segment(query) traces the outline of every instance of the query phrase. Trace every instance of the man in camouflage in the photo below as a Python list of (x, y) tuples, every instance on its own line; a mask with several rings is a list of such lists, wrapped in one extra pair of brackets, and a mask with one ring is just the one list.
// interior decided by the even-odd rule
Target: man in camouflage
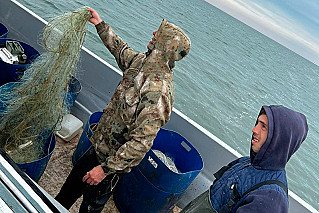
[(180, 28), (168, 22), (164, 19), (157, 31), (153, 32), (154, 36), (148, 45), (148, 53), (136, 53), (114, 33), (111, 27), (102, 20), (96, 11), (90, 8), (91, 15), (90, 22), (95, 25), (98, 33), (104, 44), (114, 56), (120, 68), (123, 72), (123, 77), (103, 114), (91, 139), (93, 146), (75, 165), (56, 198), (68, 210), (83, 193), (83, 201), (80, 208), (80, 212), (100, 212), (109, 198), (114, 187), (114, 180), (119, 177), (118, 174), (129, 172), (131, 168), (138, 165), (150, 149), (161, 126), (168, 122), (173, 107), (174, 93), (173, 69), (175, 62), (185, 57), (190, 49), (190, 40)]

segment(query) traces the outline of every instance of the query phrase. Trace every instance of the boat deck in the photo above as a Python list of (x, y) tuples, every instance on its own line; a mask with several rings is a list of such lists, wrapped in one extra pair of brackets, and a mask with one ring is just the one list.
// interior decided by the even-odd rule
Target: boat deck
[[(170, 121), (163, 127), (182, 134), (199, 152), (204, 162), (204, 168), (183, 195), (178, 205), (182, 207), (209, 187), (214, 178), (212, 174), (220, 168), (241, 155), (222, 141), (193, 121), (176, 109), (174, 109)], [(92, 112), (99, 111), (104, 108), (110, 99), (121, 77), (120, 72), (84, 47), (80, 57), (80, 70), (78, 78), (82, 85), (82, 90), (78, 96), (77, 100), (72, 108), (72, 114), (79, 118), (84, 124)], [(8, 38), (13, 38), (24, 42), (32, 46), (40, 52), (44, 51), (39, 36), (41, 34), (46, 22), (35, 14), (15, 1), (4, 0), (0, 0), (0, 22), (5, 23), (9, 31)], [(293, 192), (289, 191), (290, 213), (311, 212), (317, 212), (316, 210), (297, 196)]]

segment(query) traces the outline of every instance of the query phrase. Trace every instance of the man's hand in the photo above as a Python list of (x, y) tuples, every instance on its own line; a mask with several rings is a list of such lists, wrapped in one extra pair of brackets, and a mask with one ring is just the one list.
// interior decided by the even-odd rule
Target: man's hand
[(106, 176), (103, 170), (101, 165), (94, 167), (93, 169), (88, 172), (87, 173), (83, 178), (82, 181), (85, 182), (86, 182), (91, 185), (96, 185), (100, 183)]
[(102, 20), (97, 12), (91, 8), (87, 8), (89, 9), (87, 10), (91, 12), (91, 18), (89, 20), (92, 24), (97, 25), (102, 22)]

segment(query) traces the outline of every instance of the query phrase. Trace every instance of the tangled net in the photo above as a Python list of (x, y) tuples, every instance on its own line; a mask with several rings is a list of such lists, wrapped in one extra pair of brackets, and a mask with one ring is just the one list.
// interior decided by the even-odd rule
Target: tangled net
[(167, 167), (172, 171), (176, 173), (180, 173), (180, 172), (177, 168), (172, 158), (165, 154), (159, 150), (156, 150), (152, 149), (152, 150), (157, 157), (163, 162), (166, 167)]
[(84, 7), (79, 10), (56, 17), (50, 21), (43, 31), (43, 41), (46, 52), (39, 57), (25, 72), (21, 79), (17, 82), (11, 90), (1, 91), (1, 99), (6, 108), (0, 119), (0, 147), (4, 149), (12, 158), (17, 163), (30, 162), (40, 158), (43, 154), (43, 147), (46, 140), (55, 130), (58, 123), (62, 121), (63, 115), (67, 114), (69, 109), (64, 103), (68, 89), (68, 84), (70, 77), (75, 75), (76, 64), (79, 59), (80, 52), (84, 39), (90, 14), (87, 7)]

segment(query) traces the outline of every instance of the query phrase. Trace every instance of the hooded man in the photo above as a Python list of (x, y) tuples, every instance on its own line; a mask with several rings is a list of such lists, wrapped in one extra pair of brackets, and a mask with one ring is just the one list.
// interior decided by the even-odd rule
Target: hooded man
[(104, 44), (115, 58), (119, 67), (123, 72), (123, 77), (100, 119), (91, 139), (93, 145), (80, 160), (76, 163), (56, 198), (68, 210), (83, 193), (83, 201), (80, 208), (80, 212), (100, 212), (109, 198), (121, 173), (126, 173), (139, 164), (145, 155), (149, 151), (158, 132), (163, 125), (168, 122), (173, 107), (174, 93), (173, 69), (175, 62), (185, 57), (190, 49), (190, 40), (180, 28), (168, 22), (164, 19), (157, 31), (153, 32), (154, 36), (148, 45), (148, 53), (136, 53), (114, 33), (111, 27), (101, 19), (97, 12), (90, 8), (91, 15), (90, 22), (95, 25), (98, 33)]
[(216, 179), (209, 189), (187, 205), (180, 213), (210, 213), (214, 212), (223, 213), (229, 212), (244, 213), (281, 213), (288, 212), (288, 206), (287, 183), (285, 167), (291, 156), (297, 151), (301, 144), (306, 139), (308, 128), (306, 118), (303, 114), (294, 111), (282, 106), (263, 106), (261, 110), (254, 128), (252, 130), (253, 133), (251, 143), (250, 157), (243, 157), (236, 160), (223, 167), (217, 172), (214, 175)]

